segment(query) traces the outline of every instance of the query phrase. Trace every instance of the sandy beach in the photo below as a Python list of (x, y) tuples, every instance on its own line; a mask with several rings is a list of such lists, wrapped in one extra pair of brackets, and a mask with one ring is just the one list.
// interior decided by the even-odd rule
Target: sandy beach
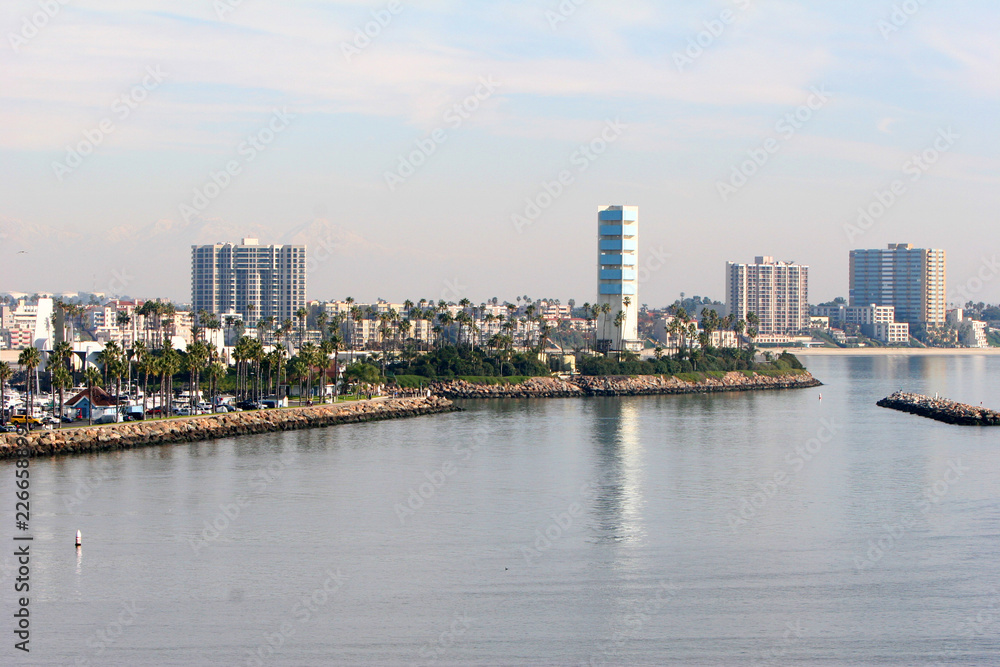
[(811, 356), (971, 356), (1000, 355), (1000, 348), (789, 348), (778, 350), (778, 353), (786, 351), (800, 357)]

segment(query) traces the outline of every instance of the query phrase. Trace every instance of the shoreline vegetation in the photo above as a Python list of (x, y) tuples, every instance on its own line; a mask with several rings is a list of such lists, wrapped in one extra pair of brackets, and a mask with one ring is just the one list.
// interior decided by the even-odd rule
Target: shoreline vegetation
[[(823, 384), (804, 369), (790, 369), (781, 371), (713, 371), (672, 375), (592, 376), (576, 376), (565, 379), (546, 377), (512, 378), (505, 382), (500, 378), (461, 378), (433, 382), (427, 385), (434, 395), (455, 399), (538, 398), (565, 398), (569, 397), (662, 395), (771, 390), (817, 387)], [(408, 384), (427, 379), (409, 376), (396, 379)]]

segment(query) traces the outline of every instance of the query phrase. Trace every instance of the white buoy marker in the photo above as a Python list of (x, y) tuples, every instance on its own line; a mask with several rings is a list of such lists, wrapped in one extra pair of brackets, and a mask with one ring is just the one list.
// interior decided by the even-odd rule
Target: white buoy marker
[(80, 530), (79, 529), (76, 533), (76, 538), (75, 547), (80, 548), (82, 544), (82, 535)]

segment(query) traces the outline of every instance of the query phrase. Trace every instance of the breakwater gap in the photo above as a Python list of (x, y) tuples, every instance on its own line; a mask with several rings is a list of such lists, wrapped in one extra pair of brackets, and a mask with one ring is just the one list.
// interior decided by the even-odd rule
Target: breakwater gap
[(988, 409), (981, 406), (972, 406), (941, 398), (934, 398), (923, 395), (897, 391), (891, 395), (878, 401), (877, 406), (909, 413), (947, 423), (958, 425), (987, 426), (1000, 426), (1000, 412)]
[(260, 410), (167, 420), (130, 422), (117, 424), (56, 430), (34, 431), (24, 436), (13, 434), (0, 434), (0, 459), (16, 458), (19, 438), (25, 438), (30, 456), (36, 457), (124, 450), (142, 447), (184, 443), (241, 436), (411, 417), (460, 411), (448, 398), (432, 396), (416, 398), (398, 398), (276, 410)]

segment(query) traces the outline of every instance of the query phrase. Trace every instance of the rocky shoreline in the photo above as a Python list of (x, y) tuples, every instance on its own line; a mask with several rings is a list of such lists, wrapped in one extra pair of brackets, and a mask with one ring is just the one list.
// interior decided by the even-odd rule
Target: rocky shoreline
[(808, 372), (772, 376), (755, 373), (749, 376), (734, 370), (719, 377), (707, 376), (698, 382), (690, 381), (674, 376), (580, 376), (565, 380), (557, 378), (531, 378), (519, 384), (476, 384), (461, 380), (431, 383), (430, 388), (435, 395), (456, 399), (527, 398), (548, 398), (598, 396), (624, 396), (678, 394), (787, 389), (814, 387), (823, 385)]
[(876, 402), (878, 406), (914, 414), (950, 424), (963, 425), (994, 426), (1000, 426), (1000, 412), (943, 399), (898, 391)]
[[(384, 420), (450, 412), (460, 410), (449, 399), (433, 396), (429, 398), (403, 398), (277, 410), (250, 411), (168, 420), (132, 422), (84, 428), (33, 431), (26, 437), (30, 456), (48, 456), (121, 450), (149, 446), (183, 443), (255, 434), (323, 427), (341, 424)], [(3, 433), (0, 437), (0, 459), (15, 458), (20, 435)]]

